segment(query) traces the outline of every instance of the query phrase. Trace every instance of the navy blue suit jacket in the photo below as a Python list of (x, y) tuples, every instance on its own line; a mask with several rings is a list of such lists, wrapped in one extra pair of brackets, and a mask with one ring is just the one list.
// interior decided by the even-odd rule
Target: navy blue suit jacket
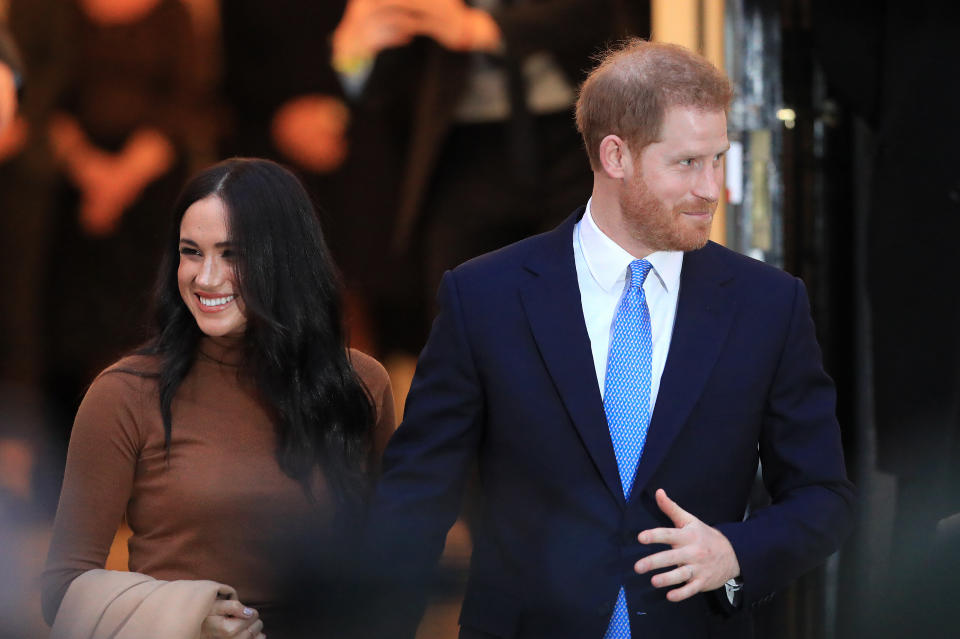
[[(470, 261), (445, 275), (439, 291), (439, 313), (419, 361), (402, 424), (388, 446), (372, 514), (374, 527), (386, 532), (394, 551), (390, 565), (409, 575), (435, 560), (458, 510), (465, 481), (477, 461), (483, 499), (482, 525), (475, 541), (468, 589), (461, 615), (461, 626), (499, 637), (602, 638), (620, 585), (625, 586), (635, 636), (736, 637), (749, 633), (749, 615), (726, 613), (708, 593), (674, 604), (631, 568), (640, 557), (665, 548), (638, 544), (638, 531), (672, 524), (655, 505), (654, 490), (662, 488), (687, 511), (721, 530), (732, 543), (742, 569), (744, 606), (748, 608), (822, 560), (839, 546), (851, 523), (853, 489), (846, 478), (835, 411), (835, 388), (823, 369), (803, 284), (790, 275), (712, 243), (684, 257), (674, 332), (643, 455), (639, 463), (630, 502), (624, 501), (584, 321), (572, 249), (573, 226), (583, 213), (582, 208), (556, 229)], [(773, 504), (743, 518), (759, 460)]]

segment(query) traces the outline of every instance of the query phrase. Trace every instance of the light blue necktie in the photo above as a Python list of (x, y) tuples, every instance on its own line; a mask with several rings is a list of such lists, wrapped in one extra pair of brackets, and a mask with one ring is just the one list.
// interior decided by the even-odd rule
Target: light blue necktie
[[(652, 337), (649, 311), (642, 286), (652, 266), (647, 260), (636, 260), (629, 265), (629, 285), (622, 298), (614, 318), (605, 378), (604, 406), (625, 499), (629, 502), (637, 465), (642, 453), (651, 416), (650, 403), (652, 371)], [(621, 586), (604, 639), (630, 639), (630, 622), (624, 590)]]

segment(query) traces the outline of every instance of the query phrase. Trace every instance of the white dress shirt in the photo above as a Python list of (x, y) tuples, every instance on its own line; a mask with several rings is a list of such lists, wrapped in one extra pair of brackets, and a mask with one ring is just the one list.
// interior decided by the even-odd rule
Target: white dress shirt
[[(637, 259), (600, 230), (592, 216), (589, 200), (583, 218), (576, 224), (573, 235), (574, 254), (582, 305), (601, 395), (604, 391), (607, 360), (613, 320), (626, 287), (628, 265)], [(645, 257), (653, 266), (643, 286), (650, 315), (653, 346), (650, 407), (654, 408), (670, 345), (676, 313), (683, 253), (678, 251), (657, 251)]]
[[(577, 275), (583, 310), (601, 396), (604, 392), (607, 360), (614, 316), (626, 289), (628, 267), (636, 258), (600, 230), (592, 216), (589, 200), (584, 215), (574, 228), (573, 243)], [(683, 253), (676, 251), (657, 251), (645, 257), (653, 266), (643, 285), (650, 316), (653, 347), (650, 407), (654, 408), (671, 341), (677, 306), (683, 257)], [(725, 583), (726, 596), (731, 605), (737, 605), (736, 593), (743, 585), (738, 577)]]

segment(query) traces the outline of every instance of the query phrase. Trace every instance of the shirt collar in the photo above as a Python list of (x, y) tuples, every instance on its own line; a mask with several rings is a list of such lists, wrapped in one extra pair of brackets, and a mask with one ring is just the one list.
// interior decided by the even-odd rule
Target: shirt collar
[[(625, 281), (628, 267), (636, 258), (599, 229), (592, 216), (591, 199), (586, 206), (586, 210), (583, 217), (577, 226), (584, 258), (592, 277), (603, 290), (610, 292), (621, 287)], [(683, 253), (679, 251), (657, 251), (645, 257), (651, 264), (653, 272), (657, 275), (656, 279), (667, 292), (678, 291), (683, 258)]]

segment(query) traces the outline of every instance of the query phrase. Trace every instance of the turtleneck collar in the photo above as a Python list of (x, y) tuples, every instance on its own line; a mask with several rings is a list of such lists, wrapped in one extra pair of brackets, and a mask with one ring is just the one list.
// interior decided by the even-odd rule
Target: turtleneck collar
[(200, 341), (198, 348), (199, 359), (237, 368), (241, 364), (244, 352), (244, 346), (242, 337), (215, 337), (203, 336)]

